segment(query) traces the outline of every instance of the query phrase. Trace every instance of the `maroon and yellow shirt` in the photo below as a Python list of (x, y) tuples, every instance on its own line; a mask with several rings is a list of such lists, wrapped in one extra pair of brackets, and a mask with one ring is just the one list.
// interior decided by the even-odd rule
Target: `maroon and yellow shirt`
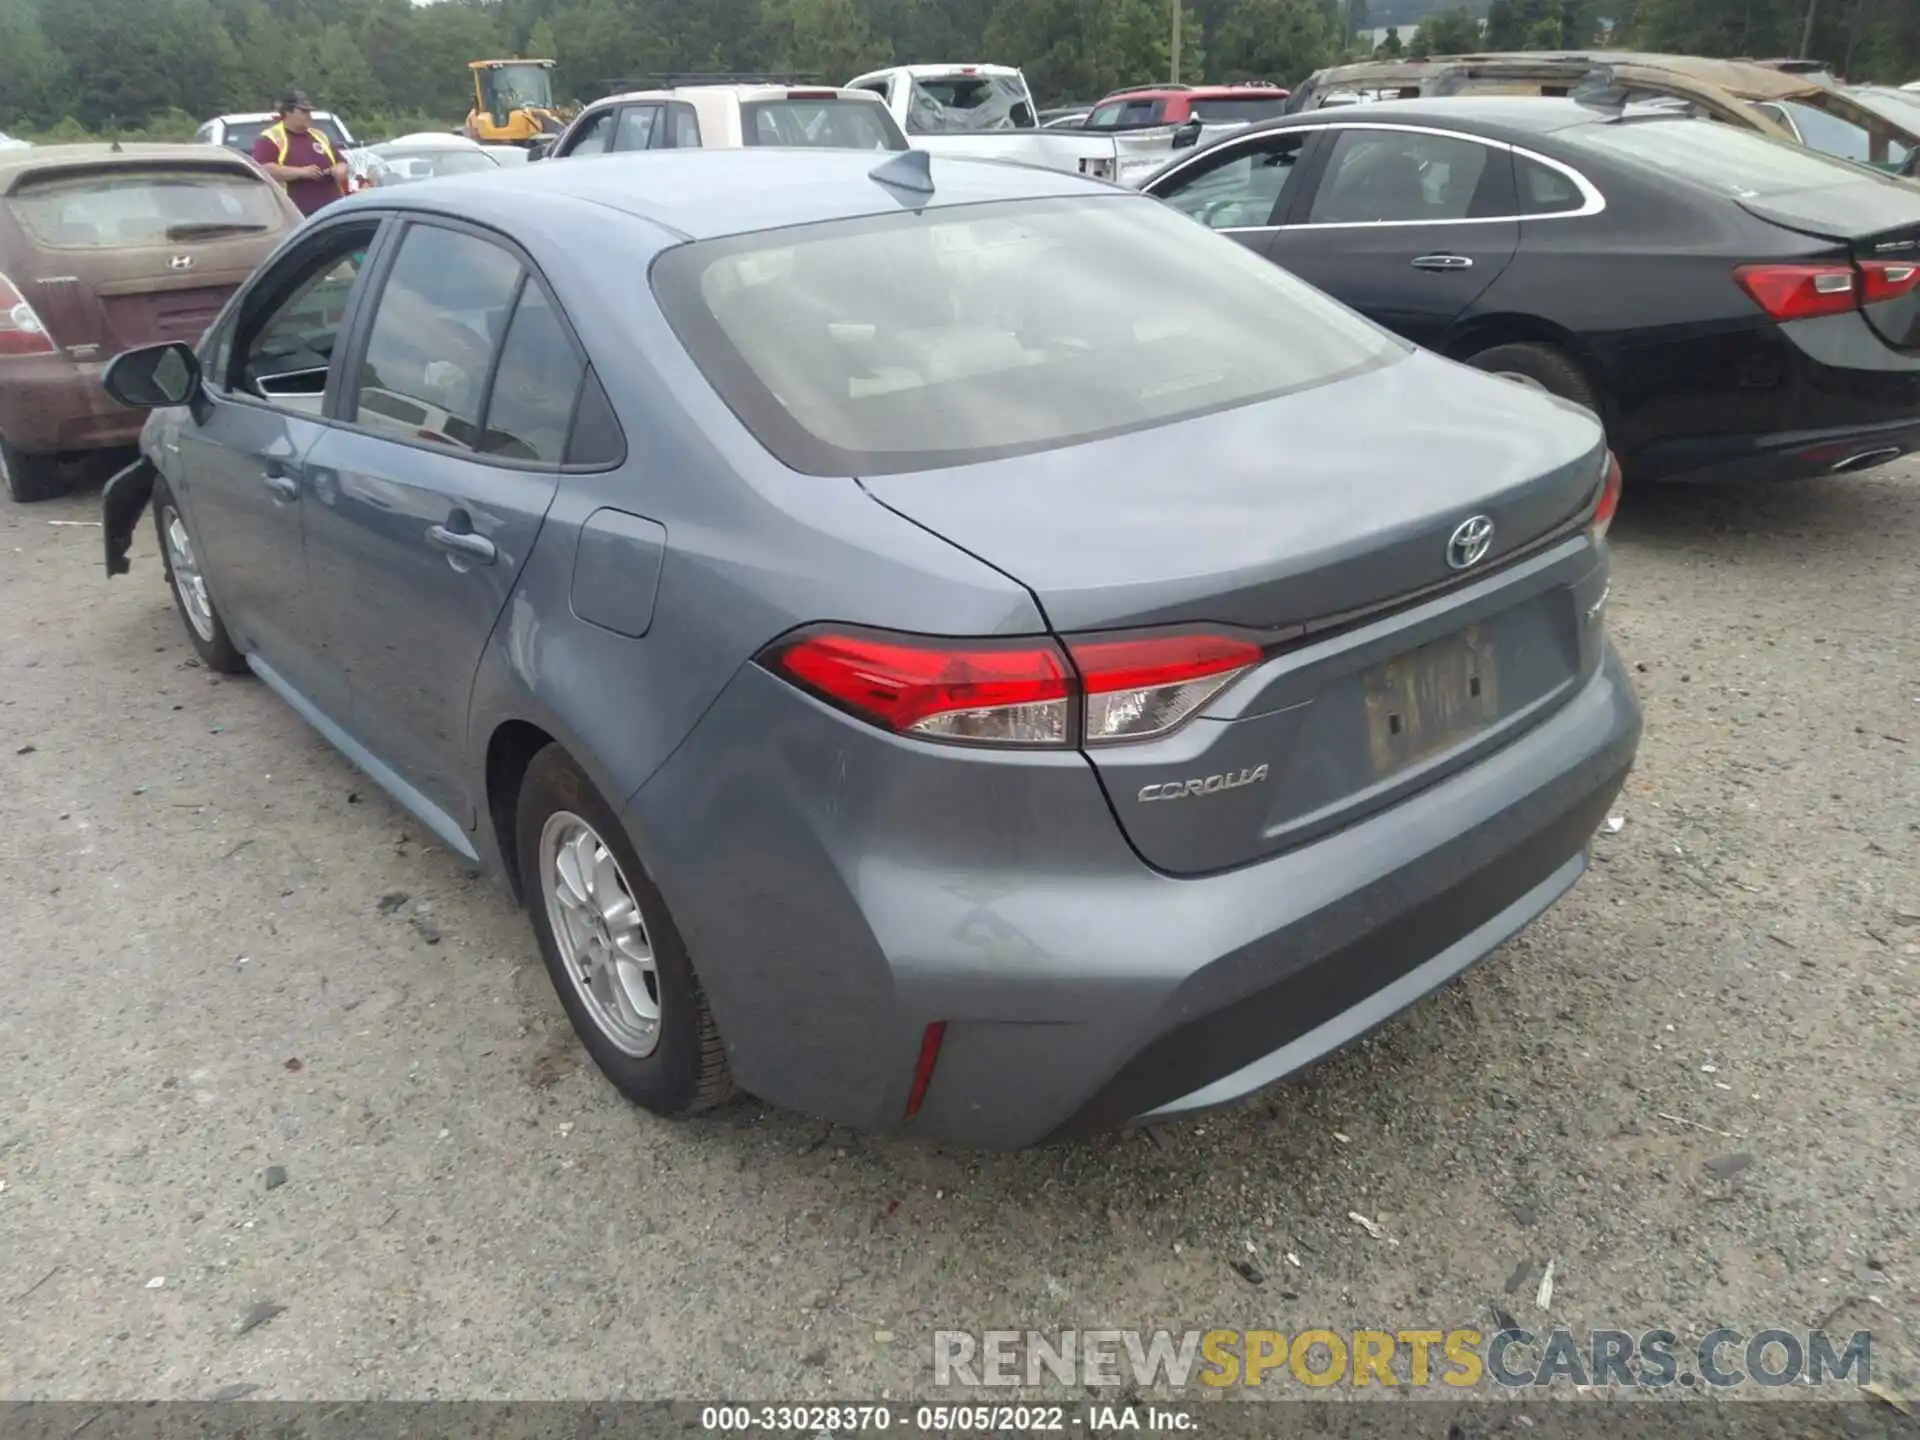
[[(282, 143), (280, 127), (275, 126), (264, 133), (253, 142), (252, 158), (262, 165), (281, 164), (293, 167), (320, 166), (330, 168), (339, 161), (317, 131), (310, 130), (300, 133), (284, 131), (285, 156), (281, 154)], [(298, 180), (285, 183), (288, 194), (303, 214), (309, 216), (342, 195), (341, 187), (332, 177), (319, 180)]]

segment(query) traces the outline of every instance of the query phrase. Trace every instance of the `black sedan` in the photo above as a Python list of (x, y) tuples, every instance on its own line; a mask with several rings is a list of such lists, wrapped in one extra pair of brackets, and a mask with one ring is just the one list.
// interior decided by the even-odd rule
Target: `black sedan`
[(1783, 142), (1681, 113), (1543, 98), (1489, 97), (1393, 102), (1285, 117), (1224, 139), (1169, 166), (1141, 187), (1211, 228), (1228, 234), (1388, 328), (1447, 356), (1578, 402), (1599, 413), (1630, 480), (1790, 478), (1870, 468), (1920, 447), (1920, 187)]

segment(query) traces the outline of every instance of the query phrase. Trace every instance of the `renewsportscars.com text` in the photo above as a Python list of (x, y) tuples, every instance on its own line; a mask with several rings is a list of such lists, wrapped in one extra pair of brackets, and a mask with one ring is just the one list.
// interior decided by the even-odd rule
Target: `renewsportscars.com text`
[(1718, 1329), (1690, 1342), (1670, 1330), (1577, 1332), (1557, 1327), (1533, 1333), (1516, 1328), (1487, 1333), (1472, 1329), (1332, 1330), (1084, 1331), (939, 1331), (933, 1337), (934, 1384), (967, 1388), (1074, 1386), (1257, 1387), (1275, 1385), (1476, 1389), (1486, 1386), (1528, 1391), (1560, 1386), (1727, 1389), (1735, 1386), (1865, 1385), (1871, 1382), (1871, 1333), (1857, 1330), (1843, 1337), (1823, 1331)]

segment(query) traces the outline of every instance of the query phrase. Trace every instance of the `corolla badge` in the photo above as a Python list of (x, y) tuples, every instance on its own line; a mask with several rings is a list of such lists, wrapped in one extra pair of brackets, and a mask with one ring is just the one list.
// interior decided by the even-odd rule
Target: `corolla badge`
[(1137, 795), (1138, 802), (1167, 801), (1215, 794), (1257, 783), (1268, 778), (1270, 767), (1266, 762), (1254, 767), (1198, 778), (1150, 784), (1141, 788)]
[(1465, 570), (1480, 562), (1490, 550), (1494, 533), (1493, 521), (1485, 515), (1475, 515), (1464, 521), (1454, 529), (1447, 543), (1446, 558), (1449, 567), (1455, 570)]

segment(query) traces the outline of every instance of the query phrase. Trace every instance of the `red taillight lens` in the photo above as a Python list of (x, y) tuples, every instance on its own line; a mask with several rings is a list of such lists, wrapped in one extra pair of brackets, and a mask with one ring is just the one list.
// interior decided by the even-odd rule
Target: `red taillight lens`
[(946, 1027), (945, 1021), (929, 1024), (925, 1029), (904, 1114), (906, 1119), (912, 1119), (922, 1107), (938, 1058)]
[(767, 667), (838, 708), (896, 733), (969, 744), (1058, 747), (1146, 739), (1176, 728), (1263, 656), (1259, 645), (1209, 632), (1070, 640), (1065, 654), (1052, 639), (956, 640), (822, 627), (775, 644), (761, 659)]
[(1909, 261), (1864, 261), (1860, 266), (1863, 283), (1863, 303), (1873, 303), (1901, 298), (1920, 290), (1920, 263)]
[(1785, 321), (1846, 312), (1856, 308), (1861, 297), (1855, 270), (1849, 265), (1758, 264), (1737, 266), (1733, 274), (1740, 285), (1773, 319)]
[(1262, 657), (1260, 647), (1248, 641), (1209, 633), (1110, 640), (1069, 641), (1069, 652), (1080, 673), (1086, 694), (1085, 738), (1088, 743), (1141, 739), (1164, 733), (1182, 722)]
[(56, 353), (58, 348), (33, 309), (22, 294), (6, 276), (0, 274), (0, 357), (10, 357)]
[(1609, 449), (1601, 491), (1589, 527), (1592, 537), (1596, 540), (1603, 538), (1607, 533), (1617, 511), (1623, 487), (1622, 469), (1615, 455)]
[(885, 728), (928, 738), (989, 744), (1062, 745), (1070, 743), (1071, 687), (1066, 659), (1049, 639), (946, 641), (836, 631), (807, 634), (779, 647), (766, 658), (773, 669), (827, 701)]

